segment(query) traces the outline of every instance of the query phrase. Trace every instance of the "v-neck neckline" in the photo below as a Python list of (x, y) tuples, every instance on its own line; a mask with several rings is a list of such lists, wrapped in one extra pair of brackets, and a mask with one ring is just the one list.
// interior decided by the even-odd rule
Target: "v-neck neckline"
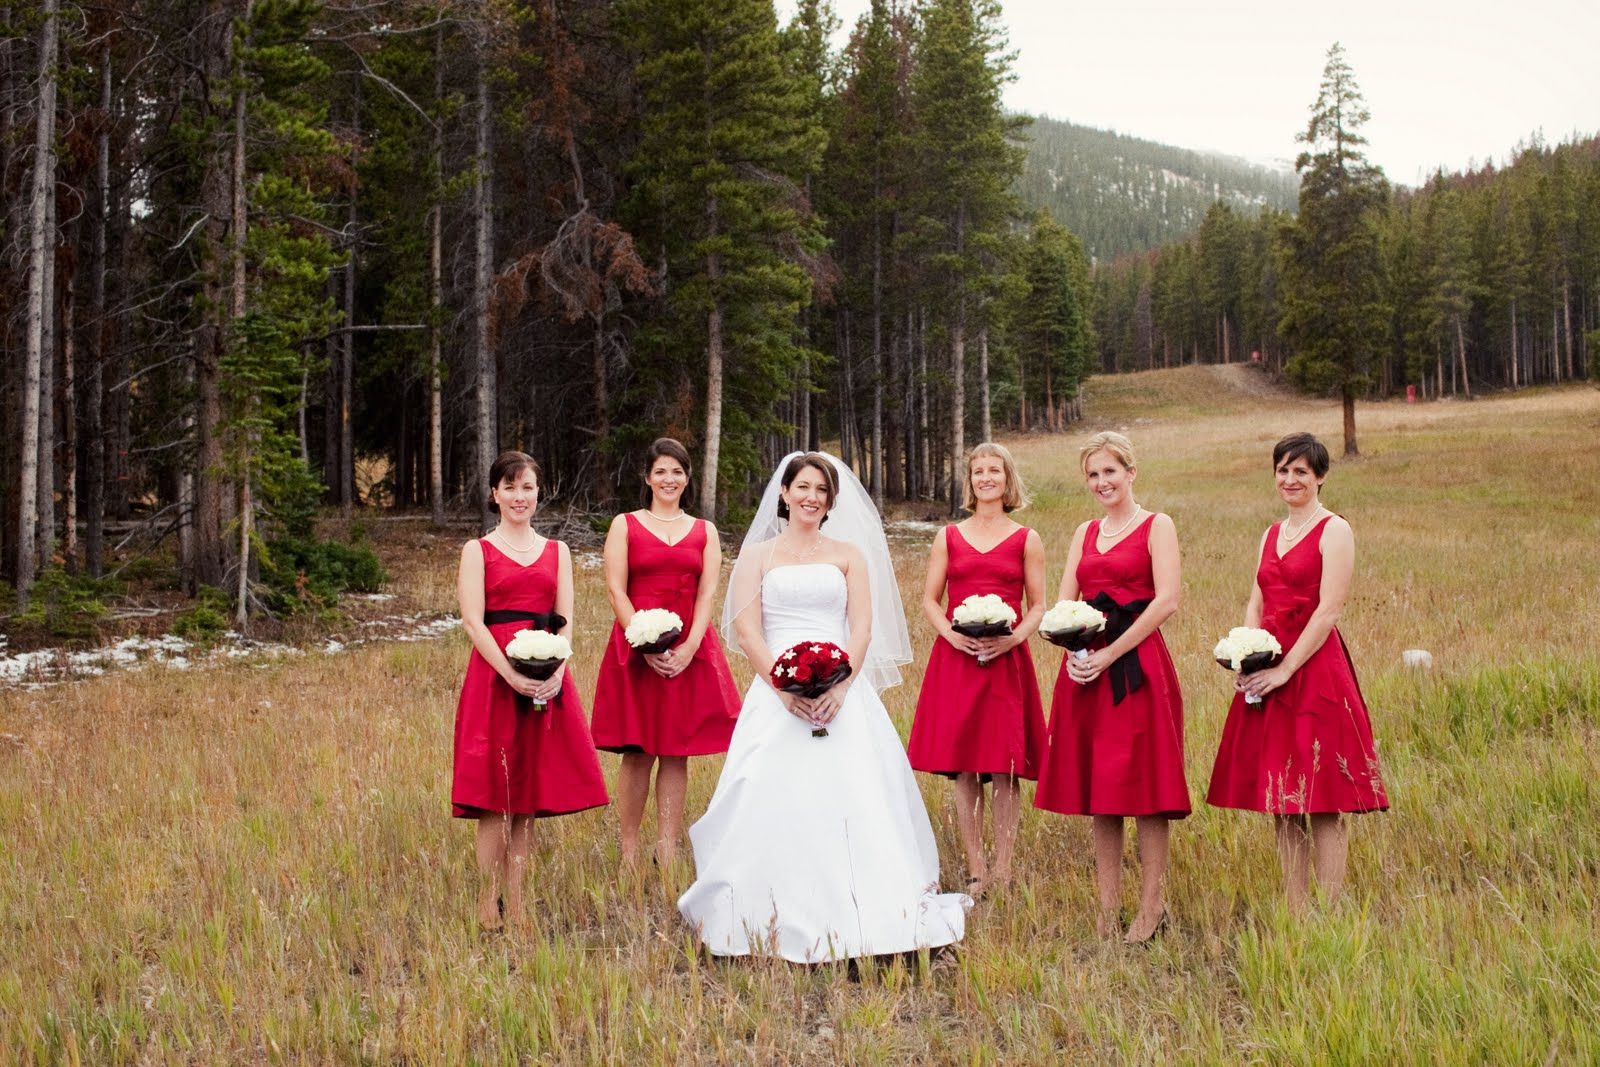
[(954, 529), (969, 549), (980, 555), (990, 555), (1017, 535), (1028, 528), (1020, 525), (987, 550), (977, 548), (971, 541), (960, 529), (959, 524), (952, 524)]
[(538, 555), (529, 563), (523, 563), (498, 545), (489, 537), (485, 535), (481, 540), (493, 547), (498, 554), (520, 568), (524, 570), (537, 565), (543, 558), (553, 540), (549, 537), (544, 538), (544, 544), (539, 551)]
[(638, 517), (637, 513), (629, 512), (629, 517), (633, 519), (634, 523), (649, 536), (668, 548), (676, 548), (693, 535), (697, 523), (692, 516), (689, 531), (675, 542), (666, 540), (658, 535)]

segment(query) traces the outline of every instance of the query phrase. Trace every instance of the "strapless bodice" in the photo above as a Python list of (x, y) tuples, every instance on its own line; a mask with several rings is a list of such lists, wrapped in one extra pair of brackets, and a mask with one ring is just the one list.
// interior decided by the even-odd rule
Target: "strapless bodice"
[(846, 648), (848, 642), (847, 611), (847, 585), (843, 572), (833, 564), (815, 563), (784, 566), (767, 571), (762, 584), (762, 613), (764, 634), (769, 648), (775, 655), (802, 641), (829, 641)]

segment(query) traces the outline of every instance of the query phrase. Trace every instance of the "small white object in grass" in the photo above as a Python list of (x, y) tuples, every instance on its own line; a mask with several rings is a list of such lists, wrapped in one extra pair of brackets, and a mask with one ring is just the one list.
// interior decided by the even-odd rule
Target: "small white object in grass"
[(1433, 665), (1433, 658), (1431, 652), (1421, 649), (1407, 649), (1402, 652), (1402, 660), (1405, 667), (1426, 670), (1431, 670)]

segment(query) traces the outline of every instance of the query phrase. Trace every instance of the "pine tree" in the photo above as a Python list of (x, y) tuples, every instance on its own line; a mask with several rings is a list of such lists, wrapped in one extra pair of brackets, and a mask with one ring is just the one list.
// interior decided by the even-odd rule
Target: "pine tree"
[(638, 183), (635, 201), (647, 261), (660, 255), (666, 262), (666, 293), (662, 315), (644, 338), (668, 383), (694, 375), (704, 384), (701, 508), (710, 517), (719, 513), (719, 475), (748, 476), (759, 466), (758, 435), (784, 428), (772, 411), (806, 361), (806, 351), (796, 340), (796, 314), (812, 299), (812, 266), (821, 246), (820, 232), (804, 193), (804, 178), (817, 166), (824, 138), (816, 117), (805, 112), (804, 84), (783, 68), (774, 12), (768, 0), (628, 0), (618, 16), (640, 58), (636, 70), (642, 102), (641, 141), (632, 169)]
[(1344, 455), (1358, 455), (1355, 421), (1355, 398), (1369, 385), (1372, 365), (1384, 342), (1386, 313), (1380, 268), (1377, 211), (1389, 194), (1381, 170), (1368, 163), (1360, 149), (1367, 141), (1360, 131), (1370, 116), (1340, 44), (1331, 46), (1308, 128), (1297, 138), (1309, 147), (1296, 159), (1301, 178), (1298, 218), (1283, 228), (1285, 296), (1281, 328), (1294, 350), (1286, 368), (1295, 382), (1312, 391), (1336, 391), (1343, 406)]

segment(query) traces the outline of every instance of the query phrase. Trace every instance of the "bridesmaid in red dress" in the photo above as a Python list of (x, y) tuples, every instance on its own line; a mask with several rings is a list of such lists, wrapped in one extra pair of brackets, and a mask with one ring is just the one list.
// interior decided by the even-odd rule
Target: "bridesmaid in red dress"
[[(978, 897), (991, 886), (1008, 884), (1020, 811), (1020, 780), (1036, 779), (1046, 740), (1042, 705), (1028, 641), (1043, 617), (1044, 549), (1039, 533), (1010, 519), (1008, 514), (1027, 505), (1027, 497), (1010, 452), (999, 444), (982, 443), (969, 452), (965, 507), (972, 517), (942, 530), (932, 544), (923, 600), (924, 613), (942, 640), (935, 641), (924, 676), (907, 751), (913, 769), (954, 777), (958, 826), (968, 862), (968, 893)], [(998, 594), (1019, 616), (1010, 636), (978, 639), (954, 632), (950, 615), (967, 596)], [(983, 846), (984, 784), (993, 782), (993, 864), (987, 862)]]
[[(573, 608), (572, 567), (566, 544), (538, 535), (530, 525), (538, 500), (539, 468), (533, 459), (519, 451), (500, 454), (490, 471), (490, 509), (501, 515), (498, 525), (487, 537), (465, 543), (457, 579), (462, 625), (473, 645), (456, 713), (452, 802), (455, 817), (477, 819), (476, 850), (481, 882), (477, 919), (485, 929), (499, 929), (504, 915), (515, 923), (523, 918), (522, 886), (531, 846), (531, 819), (571, 813), (609, 802), (577, 689), (566, 667), (543, 683), (515, 672), (502, 650), (519, 629), (543, 628), (569, 635)], [(547, 702), (543, 712), (532, 710), (537, 701)]]
[[(1207, 799), (1210, 805), (1271, 813), (1275, 816), (1276, 840), (1290, 910), (1301, 913), (1307, 905), (1313, 856), (1318, 885), (1330, 902), (1341, 894), (1349, 840), (1342, 814), (1387, 810), (1388, 804), (1367, 711), (1346, 646), (1336, 626), (1348, 595), (1354, 566), (1354, 538), (1348, 522), (1326, 509), (1318, 498), (1330, 464), (1328, 451), (1313, 435), (1298, 432), (1279, 441), (1272, 452), (1276, 486), (1289, 511), (1286, 519), (1268, 528), (1260, 544), (1256, 576), (1243, 624), (1271, 631), (1286, 652), (1278, 666), (1239, 677), (1217, 754)], [(1246, 694), (1264, 698), (1260, 704), (1246, 703)]]
[[(680, 499), (689, 482), (690, 456), (678, 441), (662, 437), (651, 445), (646, 480), (653, 496), (650, 507), (614, 518), (604, 550), (608, 594), (616, 619), (597, 682), (592, 729), (597, 747), (622, 754), (618, 796), (623, 862), (631, 867), (638, 859), (641, 823), (650, 788), (651, 769), (656, 763), (657, 859), (664, 864), (673, 861), (681, 834), (689, 757), (727, 752), (741, 701), (720, 643), (710, 624), (720, 569), (720, 542), (714, 525), (683, 512)], [(648, 608), (667, 608), (684, 620), (685, 632), (677, 644), (659, 656), (635, 653), (624, 634), (635, 612)]]
[(1144, 510), (1132, 496), (1136, 470), (1131, 441), (1117, 432), (1103, 432), (1092, 437), (1079, 454), (1087, 486), (1106, 513), (1075, 530), (1059, 593), (1060, 600), (1085, 599), (1108, 617), (1103, 642), (1084, 659), (1067, 656), (1058, 675), (1052, 703), (1050, 744), (1034, 801), (1037, 808), (1064, 814), (1092, 816), (1100, 911), (1097, 928), (1102, 938), (1119, 931), (1124, 820), (1133, 816), (1137, 828), (1142, 879), (1139, 908), (1123, 937), (1127, 943), (1146, 943), (1168, 922), (1162, 887), (1168, 863), (1169, 821), (1189, 815), (1190, 803), (1184, 770), (1182, 697), (1176, 673), (1158, 628), (1178, 609), (1182, 567), (1175, 527), (1169, 516)]

